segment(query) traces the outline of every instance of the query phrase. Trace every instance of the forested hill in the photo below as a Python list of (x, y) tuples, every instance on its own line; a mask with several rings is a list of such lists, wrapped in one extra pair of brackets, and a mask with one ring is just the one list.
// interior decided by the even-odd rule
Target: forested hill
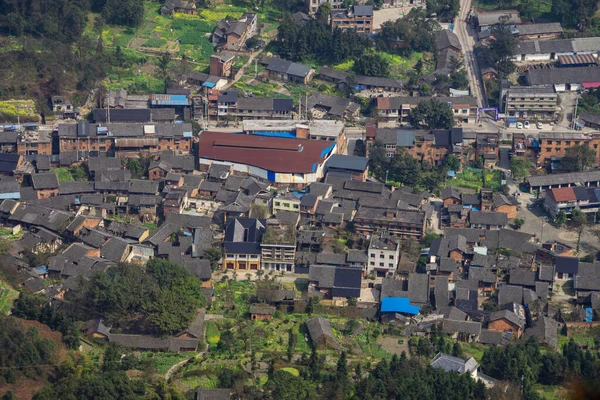
[[(37, 100), (38, 105), (45, 104), (48, 96), (60, 93), (82, 93), (94, 87), (97, 80), (104, 76), (105, 69), (110, 61), (104, 51), (100, 32), (104, 23), (131, 26), (136, 26), (142, 21), (144, 8), (141, 0), (0, 0), (0, 98), (32, 98)], [(91, 12), (99, 13), (99, 18), (89, 19)], [(88, 29), (89, 34), (84, 34), (90, 23), (94, 24), (93, 29)]]

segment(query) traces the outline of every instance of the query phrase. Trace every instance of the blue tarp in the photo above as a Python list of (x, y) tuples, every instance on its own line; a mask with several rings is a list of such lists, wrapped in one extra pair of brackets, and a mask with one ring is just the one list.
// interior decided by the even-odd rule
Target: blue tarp
[(383, 297), (381, 303), (381, 312), (397, 312), (415, 315), (419, 314), (420, 306), (410, 305), (410, 299), (403, 297)]
[(291, 132), (292, 131), (256, 131), (252, 133), (257, 136), (275, 137), (282, 138), (296, 138), (296, 134), (295, 131)]
[(206, 82), (203, 83), (202, 86), (210, 88), (214, 88), (216, 85), (216, 83), (206, 81)]

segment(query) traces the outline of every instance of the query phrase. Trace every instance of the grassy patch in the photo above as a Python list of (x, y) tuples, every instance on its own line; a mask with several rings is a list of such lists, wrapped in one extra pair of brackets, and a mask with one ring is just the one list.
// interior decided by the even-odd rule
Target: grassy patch
[(35, 104), (33, 100), (6, 100), (4, 101), (0, 101), (0, 118), (3, 118), (7, 120), (16, 120), (18, 117), (27, 120), (37, 120), (38, 117), (36, 111)]
[(153, 38), (148, 40), (142, 44), (142, 47), (155, 48), (160, 48), (164, 46), (167, 43), (166, 40), (155, 38)]
[(58, 180), (60, 183), (65, 182), (70, 182), (74, 181), (73, 177), (70, 172), (68, 168), (64, 167), (60, 167), (62, 168), (54, 168), (54, 172), (56, 173)]
[(141, 360), (148, 359), (152, 359), (154, 362), (158, 373), (164, 374), (175, 364), (181, 361), (189, 358), (194, 356), (194, 353), (184, 353), (162, 352), (141, 352)]
[(12, 230), (7, 228), (1, 228), (0, 231), (0, 237), (9, 241), (16, 240), (20, 239), (25, 233), (24, 229), (20, 231), (15, 234), (13, 234)]
[(13, 289), (7, 284), (1, 281), (0, 282), (0, 314), (7, 315), (11, 308), (14, 302), (19, 296), (19, 292)]
[[(483, 186), (497, 191), (501, 185), (501, 175), (500, 171), (494, 170), (485, 170), (485, 172), (481, 170), (467, 169), (457, 174), (455, 179), (447, 180), (447, 186), (459, 187), (473, 189), (479, 191)], [(485, 184), (484, 185), (483, 173), (485, 173)]]
[(349, 71), (353, 68), (354, 64), (354, 60), (350, 59), (352, 60), (347, 60), (347, 61), (333, 66), (332, 68), (337, 70), (344, 71)]
[(157, 227), (157, 224), (152, 222), (147, 222), (149, 223), (144, 223), (143, 226), (147, 228), (149, 231), (151, 235)]
[(286, 368), (281, 368), (281, 370), (285, 371), (291, 374), (296, 377), (300, 376), (299, 375), (299, 373), (298, 369), (291, 367), (284, 367)]
[(220, 336), (218, 328), (215, 322), (211, 321), (209, 321), (207, 325), (207, 330), (206, 335), (207, 341), (210, 345), (214, 346), (217, 345), (220, 339)]
[(563, 400), (569, 398), (565, 392), (565, 388), (561, 386), (550, 386), (539, 384), (535, 384), (534, 387), (535, 391), (542, 396), (543, 399), (548, 400)]
[(481, 362), (482, 357), (486, 347), (485, 345), (478, 343), (461, 343), (461, 346), (463, 351), (465, 355), (471, 356), (477, 360), (479, 362)]

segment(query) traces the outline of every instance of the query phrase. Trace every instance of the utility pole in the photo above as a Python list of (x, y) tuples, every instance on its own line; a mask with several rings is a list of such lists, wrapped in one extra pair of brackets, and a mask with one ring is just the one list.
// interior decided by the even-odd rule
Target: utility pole
[(576, 98), (576, 103), (574, 108), (574, 112), (572, 116), (572, 129), (575, 129), (575, 124), (577, 112), (578, 102), (578, 98)]

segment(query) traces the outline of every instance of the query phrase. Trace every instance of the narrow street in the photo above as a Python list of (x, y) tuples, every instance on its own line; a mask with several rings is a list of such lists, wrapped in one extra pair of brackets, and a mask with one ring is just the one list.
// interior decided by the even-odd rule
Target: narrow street
[(460, 0), (461, 5), (459, 15), (455, 21), (455, 32), (458, 37), (461, 44), (464, 55), (466, 68), (471, 91), (471, 95), (477, 98), (478, 107), (487, 107), (487, 100), (483, 95), (484, 91), (481, 86), (483, 86), (473, 48), (475, 43), (474, 36), (475, 33), (470, 26), (467, 21), (471, 8), (472, 0)]

